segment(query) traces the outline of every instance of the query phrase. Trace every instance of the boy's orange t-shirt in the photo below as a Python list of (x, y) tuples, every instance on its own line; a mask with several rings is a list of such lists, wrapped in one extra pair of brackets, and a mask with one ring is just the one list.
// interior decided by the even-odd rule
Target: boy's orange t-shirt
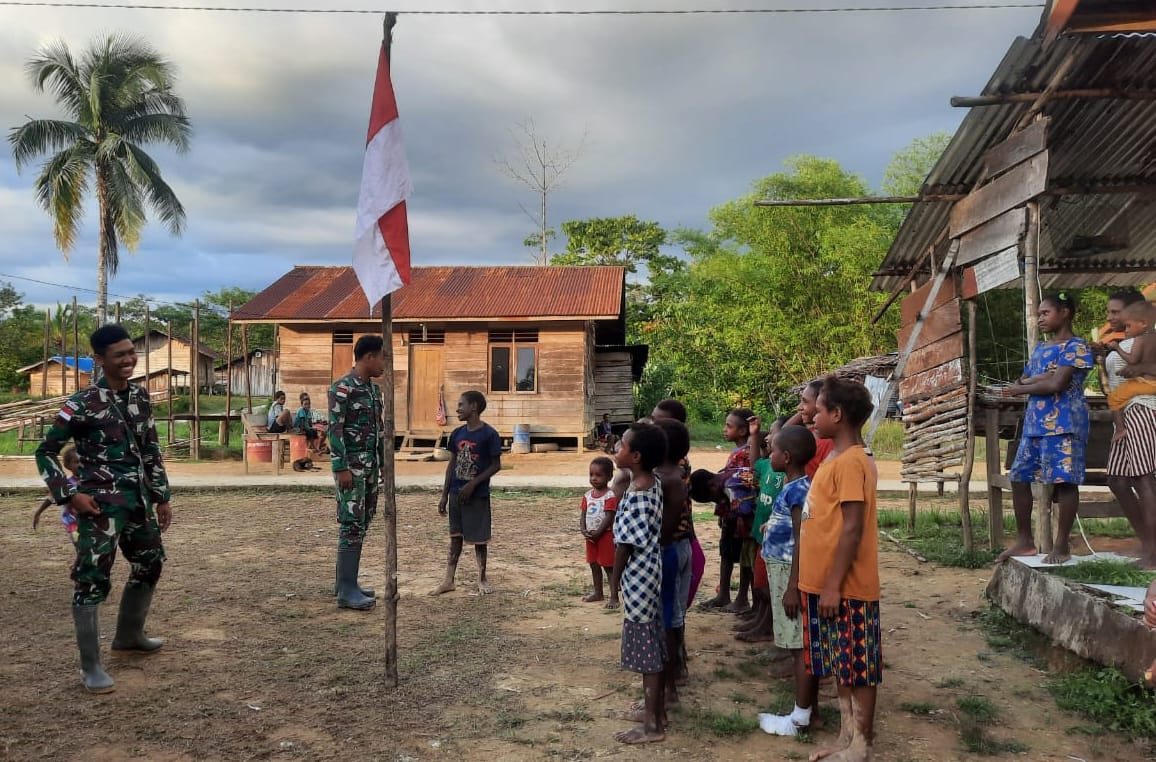
[(802, 516), (799, 549), (799, 589), (808, 593), (821, 594), (834, 558), (843, 524), (841, 504), (845, 502), (864, 502), (863, 532), (859, 547), (840, 589), (840, 597), (868, 601), (877, 601), (880, 597), (878, 562), (878, 538), (876, 504), (877, 472), (875, 463), (862, 446), (857, 445), (822, 462), (812, 482)]

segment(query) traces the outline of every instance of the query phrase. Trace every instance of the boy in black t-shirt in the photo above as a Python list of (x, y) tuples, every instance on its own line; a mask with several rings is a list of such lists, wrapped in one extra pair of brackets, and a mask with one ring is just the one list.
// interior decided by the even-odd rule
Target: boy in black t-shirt
[(438, 595), (455, 590), (454, 580), (458, 563), (465, 541), (474, 544), (479, 573), (479, 592), (486, 595), (492, 591), (486, 576), (488, 542), (491, 536), (490, 478), (500, 470), (501, 438), (496, 430), (481, 420), (480, 416), (487, 406), (485, 396), (479, 391), (468, 391), (462, 394), (457, 406), (457, 418), (464, 423), (451, 434), (449, 446), (451, 457), (447, 467), (442, 496), (438, 507), (439, 515), (449, 515), (450, 544), (444, 580), (430, 595)]

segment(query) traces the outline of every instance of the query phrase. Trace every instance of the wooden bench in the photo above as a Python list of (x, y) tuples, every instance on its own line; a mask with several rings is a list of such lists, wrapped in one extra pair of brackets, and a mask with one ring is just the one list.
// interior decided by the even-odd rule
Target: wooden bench
[(280, 475), (283, 464), (287, 464), (289, 460), (289, 439), (278, 433), (268, 432), (266, 415), (262, 414), (243, 413), (241, 417), (244, 428), (246, 444), (244, 451), (245, 474), (250, 473), (251, 465), (248, 445), (248, 441), (270, 441), (272, 450), (272, 465), (273, 473)]

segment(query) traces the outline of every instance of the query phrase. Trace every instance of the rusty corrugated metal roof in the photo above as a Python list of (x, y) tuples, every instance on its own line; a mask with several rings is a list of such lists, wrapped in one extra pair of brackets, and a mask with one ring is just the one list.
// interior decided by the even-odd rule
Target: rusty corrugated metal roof
[[(1156, 212), (1153, 195), (1136, 193), (1103, 193), (1044, 198), (1041, 205), (1043, 227), (1040, 244), (1041, 285), (1045, 288), (1145, 284), (1156, 278)], [(1049, 186), (1065, 188), (1114, 185), (1125, 186), (1156, 183), (1156, 101), (1101, 98), (1051, 100), (1042, 111), (1052, 118), (1049, 133)], [(981, 94), (986, 95), (1043, 91), (1070, 54), (1075, 61), (1058, 89), (1156, 90), (1156, 35), (1065, 36), (1045, 47), (1040, 31), (1033, 37), (1016, 39)], [(985, 151), (1006, 139), (1031, 104), (1014, 103), (971, 108), (923, 185), (924, 194), (965, 193), (980, 180)], [(890, 290), (898, 285), (947, 224), (952, 205), (948, 202), (921, 202), (913, 205), (870, 287), (876, 290)], [(1109, 227), (1123, 232), (1127, 247), (1088, 258), (1064, 256), (1078, 236), (1099, 236)], [(1076, 266), (1085, 272), (1064, 272)]]
[[(413, 267), (411, 283), (392, 294), (393, 320), (452, 320), (475, 319), (494, 320), (524, 318), (611, 319), (621, 318), (625, 284), (625, 269), (620, 267), (522, 266), (453, 267)], [(296, 266), (232, 314), (237, 321), (363, 321), (381, 316), (376, 304), (372, 313), (351, 267)]]

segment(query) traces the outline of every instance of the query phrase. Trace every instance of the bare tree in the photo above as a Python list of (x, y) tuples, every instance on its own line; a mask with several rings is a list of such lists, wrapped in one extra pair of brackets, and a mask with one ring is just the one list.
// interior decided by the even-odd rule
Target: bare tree
[(572, 148), (550, 147), (545, 138), (538, 133), (532, 118), (528, 117), (509, 130), (517, 150), (511, 155), (495, 157), (495, 163), (504, 175), (528, 188), (536, 194), (540, 202), (538, 212), (532, 212), (519, 201), (519, 207), (534, 223), (537, 230), (523, 241), (527, 247), (538, 248), (538, 253), (534, 257), (535, 264), (544, 265), (549, 263), (548, 241), (556, 234), (548, 225), (548, 198), (550, 193), (561, 185), (564, 175), (583, 153), (587, 140), (588, 131), (584, 130), (577, 144)]

